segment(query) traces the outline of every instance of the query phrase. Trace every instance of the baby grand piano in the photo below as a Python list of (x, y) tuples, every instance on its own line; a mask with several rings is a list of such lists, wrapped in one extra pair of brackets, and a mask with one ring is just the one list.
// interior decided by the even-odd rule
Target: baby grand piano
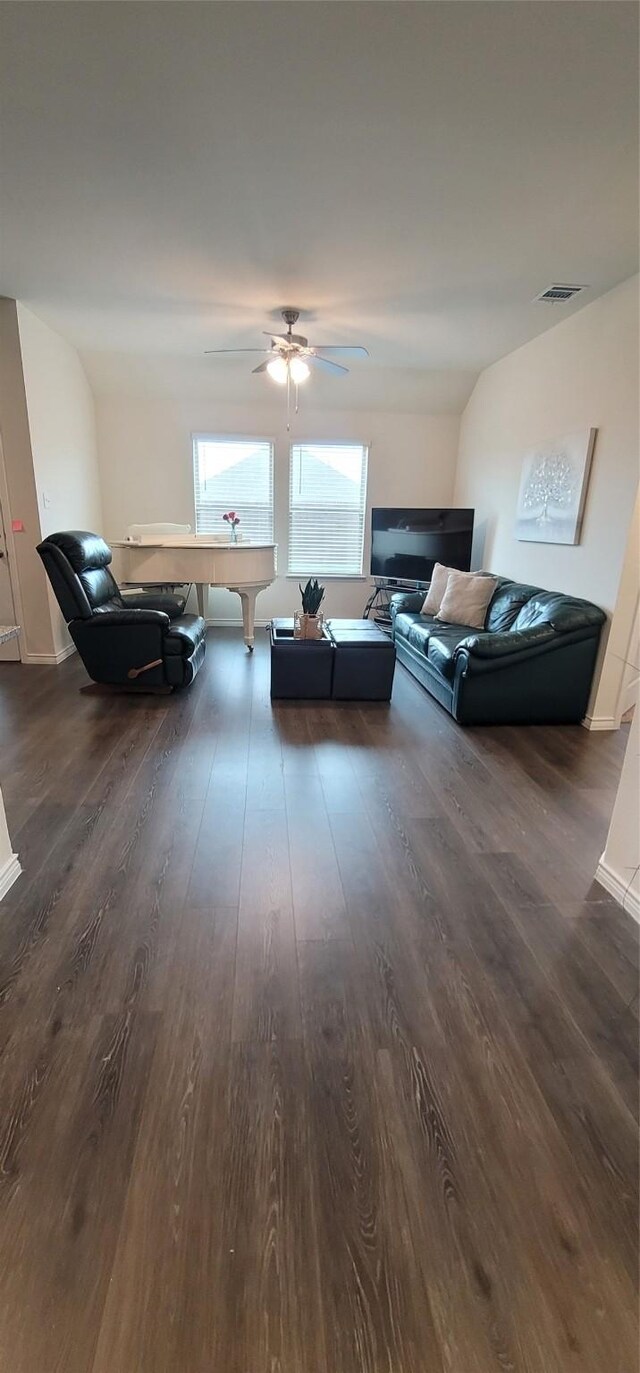
[(244, 640), (250, 652), (254, 646), (255, 603), (257, 594), (275, 580), (277, 545), (242, 542), (234, 544), (207, 536), (164, 533), (133, 533), (125, 540), (112, 542), (114, 576), (121, 583), (139, 586), (195, 583), (199, 614), (206, 618), (209, 586), (224, 587), (239, 594), (242, 606)]

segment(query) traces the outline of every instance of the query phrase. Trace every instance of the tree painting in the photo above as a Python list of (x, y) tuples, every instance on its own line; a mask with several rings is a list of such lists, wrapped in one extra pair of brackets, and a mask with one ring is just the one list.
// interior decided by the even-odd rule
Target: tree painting
[(571, 505), (575, 492), (577, 475), (569, 459), (561, 452), (551, 455), (537, 455), (532, 466), (522, 501), (522, 508), (537, 519), (538, 523), (546, 522), (550, 518), (549, 511), (550, 506), (556, 511), (564, 511)]
[(538, 542), (575, 544), (579, 542), (580, 530), (587, 484), (596, 431), (592, 429), (537, 445), (524, 459), (517, 509), (515, 534), (519, 540)]

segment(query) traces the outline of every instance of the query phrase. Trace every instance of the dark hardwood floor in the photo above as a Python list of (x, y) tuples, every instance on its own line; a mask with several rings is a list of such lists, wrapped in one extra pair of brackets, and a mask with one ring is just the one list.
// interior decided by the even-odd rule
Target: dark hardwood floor
[(58, 669), (0, 667), (0, 776), (12, 837), (26, 870), (0, 906), (0, 1370), (13, 1373), (632, 1373), (637, 1352), (637, 928), (591, 879), (605, 838), (625, 737), (565, 728), (461, 729), (399, 668), (392, 705), (269, 704), (266, 636), (249, 658), (237, 634), (214, 634), (204, 669), (190, 690), (170, 698), (109, 696), (79, 691), (86, 679), (76, 658)]

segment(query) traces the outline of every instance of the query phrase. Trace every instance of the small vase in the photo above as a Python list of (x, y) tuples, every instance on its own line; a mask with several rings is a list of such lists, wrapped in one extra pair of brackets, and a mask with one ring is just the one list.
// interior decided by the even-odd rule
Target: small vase
[(296, 611), (294, 617), (294, 638), (302, 640), (317, 640), (323, 638), (323, 616), (321, 611), (318, 615), (312, 615)]
[(236, 527), (232, 525), (231, 528), (231, 542), (234, 546), (238, 544), (238, 536)]

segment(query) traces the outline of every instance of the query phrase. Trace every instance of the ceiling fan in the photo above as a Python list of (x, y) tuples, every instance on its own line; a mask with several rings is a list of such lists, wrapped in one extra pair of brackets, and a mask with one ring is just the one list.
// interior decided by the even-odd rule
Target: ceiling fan
[(207, 354), (249, 353), (267, 355), (267, 359), (253, 369), (253, 374), (266, 373), (277, 383), (299, 385), (308, 379), (312, 369), (318, 369), (337, 376), (347, 374), (349, 369), (345, 366), (330, 359), (326, 354), (335, 354), (348, 357), (369, 357), (368, 350), (363, 346), (337, 345), (315, 347), (310, 345), (307, 337), (292, 332), (300, 313), (297, 309), (285, 308), (280, 312), (288, 330), (283, 335), (272, 331), (263, 331), (271, 340), (270, 348), (244, 349), (224, 349), (206, 350)]

